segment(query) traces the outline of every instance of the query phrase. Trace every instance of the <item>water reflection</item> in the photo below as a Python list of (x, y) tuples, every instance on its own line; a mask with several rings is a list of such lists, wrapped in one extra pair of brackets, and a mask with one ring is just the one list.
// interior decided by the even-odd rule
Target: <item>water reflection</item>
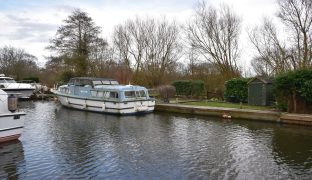
[(21, 142), (17, 140), (15, 141), (14, 141), (3, 143), (0, 144), (0, 179), (17, 179), (22, 170), (25, 163), (24, 161), (23, 146)]
[[(283, 126), (275, 124), (234, 120), (230, 121), (224, 121), (218, 118), (164, 113), (156, 113), (139, 116), (117, 116), (73, 110), (65, 108), (50, 102), (28, 102), (20, 106), (28, 113), (24, 132), (21, 139), (23, 143), (25, 160), (18, 164), (16, 172), (12, 173), (23, 179), (38, 179), (42, 178), (51, 179), (86, 179), (91, 178), (102, 179), (226, 179), (308, 179), (312, 174), (311, 160), (312, 156), (312, 148), (309, 140), (312, 136), (311, 128), (296, 126)], [(3, 167), (0, 172), (4, 172)]]
[(311, 169), (312, 171), (312, 147), (311, 138), (312, 140), (311, 128), (303, 127), (294, 128), (291, 126), (283, 126), (285, 127), (275, 130), (272, 140), (273, 146), (274, 156), (277, 162), (282, 165), (287, 164), (291, 168), (297, 171), (297, 175), (307, 174), (308, 173), (312, 174)]

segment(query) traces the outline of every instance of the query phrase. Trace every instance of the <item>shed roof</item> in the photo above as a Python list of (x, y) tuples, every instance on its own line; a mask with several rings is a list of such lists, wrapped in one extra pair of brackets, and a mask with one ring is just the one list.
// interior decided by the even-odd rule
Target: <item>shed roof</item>
[(248, 84), (256, 80), (259, 80), (265, 84), (272, 84), (273, 82), (272, 78), (265, 76), (257, 76), (253, 78), (248, 82)]

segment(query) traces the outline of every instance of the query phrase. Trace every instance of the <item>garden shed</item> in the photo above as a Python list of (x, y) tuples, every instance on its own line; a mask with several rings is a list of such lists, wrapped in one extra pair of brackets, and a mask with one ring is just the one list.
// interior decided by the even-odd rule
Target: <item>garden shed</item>
[(257, 105), (264, 106), (271, 105), (273, 101), (273, 91), (272, 93), (273, 86), (273, 82), (270, 78), (261, 76), (257, 76), (249, 81), (248, 84), (248, 104), (253, 105)]

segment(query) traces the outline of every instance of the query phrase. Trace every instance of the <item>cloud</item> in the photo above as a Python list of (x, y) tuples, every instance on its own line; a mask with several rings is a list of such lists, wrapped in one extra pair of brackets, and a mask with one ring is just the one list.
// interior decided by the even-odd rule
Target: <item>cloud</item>
[(57, 28), (57, 25), (53, 23), (43, 22), (41, 22), (35, 19), (32, 19), (28, 17), (24, 17), (16, 15), (9, 14), (5, 16), (6, 21), (13, 27), (13, 30), (8, 34), (6, 34), (0, 33), (0, 36), (4, 37), (4, 36), (10, 40), (26, 40), (30, 42), (43, 42), (48, 40), (47, 35), (51, 33), (51, 31)]

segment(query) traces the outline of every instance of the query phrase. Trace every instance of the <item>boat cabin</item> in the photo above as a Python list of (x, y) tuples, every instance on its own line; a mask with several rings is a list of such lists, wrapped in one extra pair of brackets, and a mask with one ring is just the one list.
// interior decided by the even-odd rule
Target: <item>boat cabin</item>
[(5, 77), (0, 75), (0, 83), (16, 83), (16, 81), (12, 78), (9, 77)]

